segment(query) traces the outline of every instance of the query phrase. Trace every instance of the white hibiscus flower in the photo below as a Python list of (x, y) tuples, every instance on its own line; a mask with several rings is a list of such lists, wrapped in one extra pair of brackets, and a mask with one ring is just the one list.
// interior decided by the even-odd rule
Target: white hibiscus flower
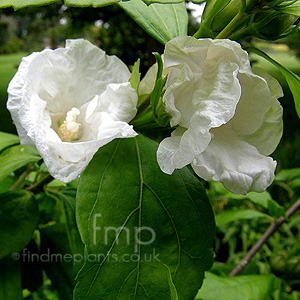
[(172, 132), (172, 136), (165, 139), (160, 143), (157, 155), (159, 165), (164, 172), (170, 174), (176, 169), (181, 168), (190, 163), (197, 175), (206, 180), (213, 180), (222, 182), (224, 186), (232, 192), (245, 194), (250, 191), (262, 192), (273, 182), (276, 162), (268, 156), (274, 151), (279, 142), (282, 135), (282, 108), (277, 98), (282, 97), (282, 90), (277, 81), (263, 71), (252, 71), (247, 54), (238, 43), (228, 40), (196, 39), (192, 37), (178, 37), (166, 44), (164, 59), (165, 66), (169, 71), (166, 87), (166, 91), (163, 98), (168, 113), (172, 116), (171, 125), (178, 127)]
[(35, 146), (44, 160), (51, 175), (57, 179), (66, 182), (76, 179), (84, 169), (92, 158), (98, 148), (117, 138), (125, 138), (137, 136), (135, 132), (128, 122), (132, 120), (136, 113), (137, 97), (136, 91), (130, 86), (129, 79), (131, 74), (124, 63), (115, 56), (107, 56), (105, 52), (85, 40), (66, 40), (66, 47), (53, 50), (46, 49), (38, 53), (34, 53), (23, 59), (16, 74), (10, 83), (8, 89), (9, 96), (7, 106), (15, 123), (22, 144)]

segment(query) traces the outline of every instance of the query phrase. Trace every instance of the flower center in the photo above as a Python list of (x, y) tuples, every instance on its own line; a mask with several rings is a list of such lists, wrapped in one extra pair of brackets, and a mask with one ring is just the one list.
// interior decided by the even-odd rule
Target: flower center
[(63, 142), (70, 142), (74, 140), (78, 139), (79, 133), (79, 128), (81, 124), (77, 123), (76, 120), (77, 117), (80, 113), (79, 109), (78, 109), (74, 107), (68, 112), (67, 111), (66, 119), (63, 123), (58, 129), (57, 133), (60, 138)]

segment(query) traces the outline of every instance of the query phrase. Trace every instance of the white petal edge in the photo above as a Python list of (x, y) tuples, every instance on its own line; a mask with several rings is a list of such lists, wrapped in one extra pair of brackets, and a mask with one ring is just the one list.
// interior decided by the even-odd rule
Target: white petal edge
[(234, 193), (241, 194), (245, 194), (251, 191), (262, 192), (271, 184), (274, 179), (274, 174), (276, 166), (276, 162), (272, 158), (261, 155), (255, 147), (239, 139), (230, 126), (229, 125), (213, 130), (214, 137), (205, 151), (196, 157), (192, 163), (192, 167), (198, 176), (206, 180), (220, 181), (227, 189)]

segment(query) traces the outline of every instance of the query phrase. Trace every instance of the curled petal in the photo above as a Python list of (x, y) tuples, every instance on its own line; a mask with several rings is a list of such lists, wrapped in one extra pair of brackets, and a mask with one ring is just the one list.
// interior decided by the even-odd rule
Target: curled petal
[(272, 158), (261, 155), (255, 147), (239, 139), (230, 126), (231, 125), (225, 125), (224, 127), (213, 131), (214, 136), (206, 150), (195, 158), (192, 164), (192, 166), (197, 175), (207, 180), (213, 180), (222, 182), (227, 189), (235, 193), (245, 194), (251, 191), (262, 192), (271, 184), (274, 179), (274, 172), (276, 167), (276, 163)]
[[(117, 138), (123, 138), (132, 137), (136, 135), (132, 127), (128, 123), (136, 115), (137, 94), (128, 81), (131, 75), (125, 64), (115, 56), (107, 56), (104, 51), (84, 40), (67, 40), (66, 47), (54, 50), (45, 50), (31, 55), (23, 59), (15, 76), (11, 82), (8, 89), (9, 97), (7, 106), (11, 113), (19, 134), (21, 143), (35, 146), (44, 160), (52, 176), (61, 181), (68, 182), (77, 178), (87, 165), (98, 148)], [(64, 130), (64, 135), (69, 138), (68, 131), (70, 126), (65, 125), (70, 121), (67, 116), (70, 111), (76, 111), (73, 122), (77, 131), (72, 135), (72, 140), (60, 138), (59, 130)]]

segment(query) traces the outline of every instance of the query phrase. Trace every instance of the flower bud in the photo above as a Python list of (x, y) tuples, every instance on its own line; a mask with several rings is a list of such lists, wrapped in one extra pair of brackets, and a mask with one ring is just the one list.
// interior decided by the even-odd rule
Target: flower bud
[[(294, 24), (298, 17), (293, 15), (287, 14), (280, 14), (271, 19), (267, 24), (260, 29), (259, 28), (259, 33), (263, 35), (264, 38), (269, 39), (275, 38), (279, 36), (288, 30), (290, 26)], [(256, 20), (255, 18), (255, 22), (263, 20), (264, 18), (268, 18), (268, 14), (272, 13), (271, 12), (269, 13), (262, 13), (258, 14)]]
[[(231, 0), (231, 1), (221, 12), (216, 15), (215, 16), (213, 20), (211, 25), (211, 29), (215, 32), (219, 32), (226, 27), (226, 26), (236, 15), (239, 12), (241, 4), (241, 0)], [(217, 2), (220, 0), (213, 0), (207, 3), (212, 6)]]

